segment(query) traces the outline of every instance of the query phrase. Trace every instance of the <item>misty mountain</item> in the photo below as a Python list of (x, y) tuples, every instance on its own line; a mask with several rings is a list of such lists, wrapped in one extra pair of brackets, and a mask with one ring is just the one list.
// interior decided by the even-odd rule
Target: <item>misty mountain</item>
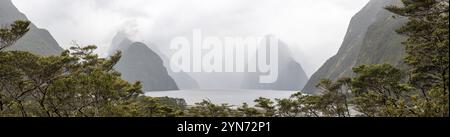
[(406, 21), (406, 19), (401, 17), (394, 18), (392, 13), (391, 13), (383, 8), (388, 5), (400, 4), (400, 0), (371, 0), (365, 7), (352, 18), (346, 35), (340, 49), (337, 54), (331, 58), (312, 76), (303, 90), (303, 92), (310, 93), (316, 93), (317, 91), (316, 86), (321, 79), (327, 79), (336, 80), (342, 77), (350, 77), (354, 75), (352, 69), (354, 67), (364, 64), (374, 64), (387, 63), (402, 67), (404, 65), (403, 61), (404, 51), (403, 45), (400, 43), (405, 39), (394, 31), (401, 27)]
[[(35, 24), (30, 24), (30, 31), (12, 46), (6, 50), (14, 50), (27, 51), (35, 54), (47, 56), (48, 55), (59, 55), (63, 50), (58, 44), (57, 42), (47, 30), (38, 28)], [(0, 0), (0, 26), (7, 26), (17, 20), (28, 20), (26, 16), (17, 9), (10, 0)]]
[[(152, 45), (148, 46), (147, 46), (150, 50), (159, 56), (163, 62), (163, 66), (165, 66), (168, 74), (176, 83), (177, 87), (180, 89), (199, 89), (199, 85), (198, 85), (197, 81), (192, 78), (187, 74), (183, 72), (176, 73), (172, 71), (169, 67), (170, 63), (168, 58), (162, 53), (159, 50), (156, 46)], [(108, 52), (108, 56), (113, 54), (117, 51), (125, 51), (133, 42), (133, 41), (129, 39), (127, 34), (123, 32), (118, 32), (113, 39), (110, 47)]]
[[(267, 74), (257, 73), (246, 73), (242, 84), (242, 88), (247, 89), (275, 90), (283, 90), (298, 91), (302, 89), (308, 80), (307, 74), (305, 72), (300, 63), (297, 62), (293, 57), (291, 51), (287, 45), (283, 42), (279, 40), (278, 49), (278, 61), (279, 73), (277, 82), (264, 84), (259, 82), (259, 76)], [(267, 52), (267, 57), (270, 57), (270, 51), (268, 47)], [(252, 58), (257, 58), (256, 55)], [(256, 62), (252, 64), (257, 64)]]
[[(178, 87), (175, 82), (168, 74), (166, 67), (164, 67), (162, 59), (153, 51), (144, 44), (139, 42), (133, 42), (125, 37), (119, 44), (115, 45), (118, 50), (122, 51), (122, 57), (119, 62), (115, 65), (115, 69), (122, 74), (122, 78), (130, 82), (142, 81), (143, 86), (142, 90), (147, 91), (157, 91), (178, 90)], [(120, 34), (113, 39), (116, 43), (120, 38)]]
[[(146, 62), (142, 62), (139, 66), (146, 66), (147, 69), (138, 70), (140, 74), (140, 72), (145, 73), (146, 70), (153, 70), (152, 67), (159, 68), (158, 70), (161, 71), (161, 74), (167, 74), (169, 75), (164, 77), (169, 77), (175, 81), (177, 88), (182, 89), (198, 89), (199, 87), (196, 81), (186, 74), (182, 72), (178, 73), (173, 72), (170, 68), (164, 66), (169, 66), (168, 63), (169, 59), (160, 52), (157, 48), (153, 46), (153, 48), (146, 45), (146, 49), (140, 52), (147, 52), (141, 54), (147, 54), (151, 53), (152, 57), (143, 57), (138, 60), (147, 60)], [(117, 51), (123, 51), (123, 59), (125, 56), (125, 52), (128, 52), (128, 54), (134, 54), (133, 52), (128, 50), (133, 43), (133, 41), (128, 38), (127, 34), (122, 32), (118, 32), (113, 39), (108, 54), (111, 55)], [(124, 75), (122, 71), (124, 71), (134, 67), (132, 64), (120, 64), (120, 67), (119, 64), (115, 67), (121, 68), (122, 75)], [(167, 78), (160, 79), (157, 77), (149, 76), (155, 74), (151, 73), (146, 77), (152, 78), (156, 80), (167, 80)], [(138, 77), (129, 76), (129, 79), (134, 80), (138, 79)], [(158, 58), (158, 61), (149, 61), (148, 59), (153, 60), (151, 59)], [(174, 90), (171, 86), (164, 90)], [(166, 83), (172, 83), (172, 80), (168, 80), (170, 81)], [(162, 65), (158, 63), (162, 61)], [(164, 67), (164, 71), (163, 69), (158, 67)], [(131, 72), (125, 72), (128, 73), (133, 73)], [(137, 54), (139, 52), (134, 52)], [(139, 79), (144, 79), (143, 77)], [(156, 76), (160, 74), (156, 74)], [(133, 72), (136, 73), (138, 72)]]
[(118, 51), (123, 51), (130, 47), (130, 45), (134, 42), (130, 40), (124, 32), (118, 32), (114, 37), (108, 51), (108, 55), (112, 55)]
[[(191, 76), (184, 72), (174, 72), (170, 69), (168, 69), (168, 72), (170, 76), (174, 79), (180, 89), (200, 89), (200, 87), (196, 80), (191, 77)], [(169, 62), (167, 57), (163, 55), (162, 54), (163, 61), (166, 60)], [(167, 64), (166, 66), (168, 66)]]
[(151, 49), (159, 55), (163, 61), (165, 67), (166, 65), (168, 73), (173, 79), (174, 79), (180, 89), (200, 89), (200, 87), (196, 80), (191, 77), (188, 73), (184, 72), (174, 72), (170, 67), (170, 59), (165, 55), (167, 54), (162, 53), (156, 45), (150, 45), (150, 49)]

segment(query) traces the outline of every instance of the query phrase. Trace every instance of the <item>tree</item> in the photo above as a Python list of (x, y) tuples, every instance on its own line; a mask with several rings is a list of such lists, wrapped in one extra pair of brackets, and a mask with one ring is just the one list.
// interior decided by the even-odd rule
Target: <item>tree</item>
[(213, 104), (210, 100), (202, 100), (204, 101), (195, 104), (195, 106), (188, 108), (186, 114), (187, 116), (200, 117), (229, 117), (233, 115), (231, 114), (235, 114), (234, 110), (232, 110), (230, 105), (226, 104), (217, 105)]
[(394, 117), (409, 116), (410, 114), (409, 107), (405, 103), (408, 99), (410, 90), (409, 86), (402, 81), (404, 77), (402, 71), (388, 64), (376, 64), (374, 65), (364, 65), (354, 68), (354, 72), (356, 73), (356, 77), (351, 80), (352, 88), (355, 95), (354, 102), (358, 111), (369, 116), (387, 116)]
[(257, 108), (261, 108), (263, 111), (263, 116), (266, 117), (271, 117), (275, 116), (276, 111), (275, 106), (273, 101), (267, 98), (259, 97), (261, 98), (256, 99), (255, 102), (257, 103), (256, 106)]
[[(129, 113), (129, 114), (125, 116), (133, 117), (173, 117), (182, 116), (183, 114), (184, 107), (182, 103), (177, 99), (169, 98), (166, 97), (158, 98), (141, 96), (136, 98), (132, 100), (126, 101), (128, 102), (121, 106), (124, 107), (125, 113)], [(120, 108), (119, 111), (121, 110)]]
[(140, 83), (130, 84), (120, 78), (120, 74), (114, 71), (112, 67), (120, 57), (120, 52), (109, 59), (101, 59), (96, 55), (92, 54), (95, 46), (82, 47), (73, 47), (72, 52), (67, 51), (58, 56), (40, 57), (27, 52), (15, 51), (1, 53), (0, 57), (2, 73), (0, 81), (1, 85), (0, 89), (2, 114), (6, 116), (15, 116), (19, 115), (24, 116), (42, 116), (51, 117), (56, 116), (60, 117), (79, 116), (108, 116), (111, 112), (105, 108), (116, 106), (122, 102), (141, 94), (140, 87)]
[(298, 116), (309, 117), (320, 117), (321, 115), (321, 109), (319, 103), (320, 105), (321, 96), (319, 95), (305, 95), (301, 93), (296, 93), (291, 96), (295, 101), (297, 105), (296, 104), (296, 108), (292, 109), (294, 110), (294, 112), (300, 111), (300, 115)]
[(449, 17), (449, 0), (425, 0), (421, 1), (415, 0), (403, 0), (403, 6), (388, 6), (386, 9), (400, 16), (407, 17), (409, 20), (406, 25), (396, 31), (400, 34), (407, 36), (408, 38), (404, 43), (406, 51), (406, 55), (405, 62), (412, 67), (410, 72), (411, 76), (410, 81), (412, 85), (422, 92), (422, 94), (425, 98), (423, 103), (418, 103), (424, 105), (425, 110), (420, 110), (419, 113), (424, 116), (449, 116), (448, 112), (449, 70)]
[(16, 21), (8, 27), (4, 28), (0, 28), (0, 52), (7, 48), (8, 47), (12, 46), (15, 42), (25, 35), (29, 30), (30, 21)]
[(249, 105), (247, 103), (243, 103), (243, 105), (241, 107), (237, 108), (238, 114), (237, 112), (238, 116), (245, 117), (258, 117), (262, 116), (261, 112), (259, 112), (261, 111), (255, 108), (251, 107), (249, 107)]
[(68, 50), (57, 56), (38, 56), (28, 52), (18, 51), (2, 51), (6, 48), (11, 46), (24, 35), (29, 30), (28, 26), (31, 22), (23, 21), (17, 21), (9, 27), (0, 29), (0, 116), (47, 117), (93, 117), (116, 116), (142, 116), (146, 117), (157, 116), (180, 116), (185, 104), (181, 101), (169, 98), (153, 98), (143, 96), (140, 82), (131, 84), (122, 79), (119, 73), (112, 68), (120, 59), (122, 53), (118, 52), (109, 58), (100, 58), (93, 51), (97, 48), (94, 45), (83, 47), (76, 44)]
[(286, 98), (284, 99), (274, 99), (276, 100), (277, 112), (279, 116), (284, 117), (295, 117), (299, 115), (300, 114), (300, 110), (296, 109), (298, 108), (297, 106), (299, 105), (296, 100), (294, 100), (291, 98)]
[(335, 117), (350, 117), (351, 115), (350, 113), (348, 100), (349, 92), (348, 83), (350, 82), (348, 78), (343, 78), (335, 82), (326, 79), (321, 81), (317, 86), (318, 88), (322, 89), (322, 94), (318, 103), (320, 110), (321, 108), (322, 115), (326, 116)]

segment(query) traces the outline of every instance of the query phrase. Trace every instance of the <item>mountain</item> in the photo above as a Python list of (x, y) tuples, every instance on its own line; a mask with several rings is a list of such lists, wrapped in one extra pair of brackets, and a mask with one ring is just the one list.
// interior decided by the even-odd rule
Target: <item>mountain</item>
[[(245, 74), (242, 86), (245, 89), (250, 89), (273, 90), (283, 90), (298, 91), (302, 89), (308, 80), (307, 76), (301, 65), (293, 57), (291, 51), (287, 45), (283, 42), (279, 40), (278, 49), (278, 65), (279, 69), (278, 73), (279, 73), (277, 81), (273, 83), (269, 83), (265, 84), (259, 82), (259, 77), (264, 74), (258, 73), (247, 73)], [(270, 57), (268, 52), (266, 57)], [(267, 52), (271, 51), (268, 48)], [(252, 64), (257, 64), (256, 62)]]
[(122, 52), (122, 57), (119, 62), (115, 65), (115, 69), (122, 74), (122, 78), (130, 82), (141, 81), (143, 85), (143, 91), (156, 91), (179, 90), (175, 82), (168, 74), (167, 70), (164, 66), (161, 58), (144, 44), (139, 42), (135, 42), (130, 45), (121, 45), (121, 47), (126, 47)]
[(169, 67), (170, 65), (170, 59), (165, 55), (167, 54), (162, 53), (156, 45), (152, 44), (151, 46), (150, 44), (150, 49), (151, 49), (159, 55), (163, 61), (165, 67), (166, 65), (168, 69), (168, 74), (174, 79), (180, 89), (200, 89), (200, 87), (197, 81), (193, 78), (188, 73), (184, 72), (175, 72)]
[[(168, 71), (169, 75), (175, 80), (177, 84), (180, 89), (200, 89), (200, 87), (196, 80), (194, 79), (188, 74), (184, 72), (177, 72), (171, 71), (173, 70), (169, 68)], [(170, 59), (158, 50), (155, 52), (161, 57), (163, 61), (165, 66), (170, 66)], [(158, 49), (155, 47), (151, 49)]]
[[(58, 44), (57, 42), (47, 30), (38, 28), (35, 24), (30, 24), (30, 31), (12, 46), (6, 50), (14, 50), (27, 51), (35, 54), (47, 56), (48, 55), (59, 55), (63, 50)], [(28, 20), (26, 16), (17, 9), (10, 0), (0, 0), (0, 26), (7, 26), (17, 20)]]
[[(147, 46), (153, 53), (157, 54), (162, 61), (163, 63), (163, 67), (166, 67), (166, 70), (169, 76), (174, 80), (176, 84), (179, 89), (199, 89), (199, 86), (197, 82), (187, 74), (183, 72), (177, 73), (174, 72), (169, 68), (168, 67), (170, 63), (168, 58), (162, 53), (158, 50), (156, 46), (150, 46), (152, 47)], [(117, 51), (124, 51), (128, 48), (129, 48), (133, 41), (129, 39), (127, 34), (123, 32), (118, 32), (114, 37), (111, 44), (109, 51), (108, 50), (108, 55), (112, 55), (113, 54)], [(151, 64), (151, 62), (148, 63)]]
[(303, 90), (306, 93), (317, 93), (317, 89), (316, 86), (321, 79), (327, 79), (336, 80), (342, 77), (350, 77), (354, 75), (352, 69), (354, 67), (364, 64), (374, 64), (387, 63), (395, 65), (395, 66), (404, 67), (403, 59), (404, 53), (404, 49), (401, 43), (405, 38), (397, 34), (395, 30), (401, 27), (407, 20), (401, 17), (394, 18), (392, 13), (384, 9), (385, 6), (390, 5), (396, 5), (400, 4), (400, 0), (371, 0), (363, 9), (352, 18), (346, 35), (340, 49), (337, 54), (328, 60), (326, 62), (310, 79)]
[(130, 46), (133, 42), (128, 38), (126, 33), (119, 31), (114, 37), (108, 51), (108, 55), (112, 55), (118, 51), (123, 51), (130, 47)]

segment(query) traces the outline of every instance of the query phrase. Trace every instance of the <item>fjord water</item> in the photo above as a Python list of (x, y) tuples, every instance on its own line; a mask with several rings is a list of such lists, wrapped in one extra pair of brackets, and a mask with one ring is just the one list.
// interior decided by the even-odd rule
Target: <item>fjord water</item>
[(281, 99), (290, 97), (293, 94), (297, 93), (299, 91), (290, 91), (268, 90), (243, 90), (237, 89), (239, 90), (186, 90), (166, 91), (148, 92), (144, 95), (154, 97), (164, 97), (181, 98), (185, 99), (186, 103), (189, 105), (193, 105), (204, 100), (210, 100), (212, 103), (217, 104), (227, 103), (234, 106), (240, 106), (244, 103), (248, 103), (251, 106), (255, 105), (254, 100), (260, 97), (268, 98), (273, 100), (277, 98)]

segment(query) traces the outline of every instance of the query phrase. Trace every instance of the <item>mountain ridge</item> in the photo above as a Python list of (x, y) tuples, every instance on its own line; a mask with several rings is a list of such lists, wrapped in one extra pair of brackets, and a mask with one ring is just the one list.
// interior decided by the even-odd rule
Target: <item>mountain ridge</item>
[[(169, 76), (166, 68), (163, 64), (163, 60), (154, 52), (143, 43), (139, 42), (133, 42), (128, 45), (119, 45), (123, 47), (122, 57), (119, 61), (114, 67), (116, 70), (122, 74), (122, 78), (130, 82), (142, 81), (143, 86), (142, 91), (160, 91), (177, 90), (179, 89), (174, 80)], [(121, 44), (129, 44), (126, 42), (121, 42)]]
[(352, 69), (354, 67), (364, 64), (376, 64), (385, 63), (392, 64), (396, 66), (404, 67), (403, 61), (404, 50), (401, 43), (404, 38), (396, 33), (395, 30), (402, 26), (406, 22), (406, 18), (399, 18), (395, 19), (391, 16), (395, 15), (384, 9), (384, 6), (400, 4), (400, 0), (371, 0), (365, 7), (352, 18), (347, 33), (341, 46), (337, 54), (326, 61), (317, 72), (314, 73), (302, 91), (306, 93), (317, 93), (318, 89), (315, 87), (321, 79), (327, 79), (336, 80), (342, 77), (350, 77), (354, 75)]
[[(35, 24), (31, 23), (29, 32), (20, 39), (12, 46), (6, 49), (9, 50), (14, 50), (27, 51), (39, 55), (49, 56), (50, 55), (58, 55), (64, 51), (64, 49), (60, 47), (56, 40), (53, 37), (48, 30), (38, 28)], [(0, 0), (0, 26), (6, 26), (12, 23), (17, 20), (28, 20), (25, 14), (19, 11), (10, 0)]]

